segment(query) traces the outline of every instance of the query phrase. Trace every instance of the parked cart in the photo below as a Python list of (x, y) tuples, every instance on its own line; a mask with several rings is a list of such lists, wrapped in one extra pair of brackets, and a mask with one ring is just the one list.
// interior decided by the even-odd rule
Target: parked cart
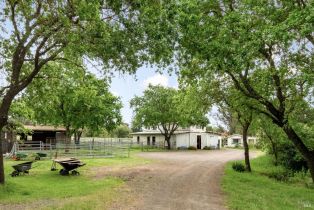
[(57, 162), (59, 164), (64, 168), (59, 171), (60, 175), (69, 175), (70, 173), (73, 175), (77, 175), (81, 174), (79, 172), (74, 169), (76, 169), (85, 165), (87, 165), (86, 164), (75, 158), (68, 158), (64, 159), (54, 159), (52, 165), (51, 170), (53, 171), (57, 170), (56, 165)]
[(15, 169), (11, 174), (11, 176), (14, 177), (18, 176), (22, 173), (24, 174), (28, 174), (30, 169), (32, 168), (32, 165), (33, 161), (29, 161), (31, 162), (26, 162), (11, 166)]

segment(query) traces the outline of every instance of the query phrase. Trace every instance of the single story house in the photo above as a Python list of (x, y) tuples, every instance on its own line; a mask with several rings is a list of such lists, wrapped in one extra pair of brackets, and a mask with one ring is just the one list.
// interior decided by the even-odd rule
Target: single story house
[[(232, 135), (231, 135), (227, 137), (227, 141), (224, 142), (226, 143), (222, 146), (232, 147), (241, 146), (243, 146), (243, 140), (242, 135), (238, 134), (234, 134)], [(258, 140), (257, 137), (252, 136), (248, 136), (248, 144), (253, 145), (255, 145), (256, 144)]]
[[(221, 148), (221, 137), (219, 134), (207, 132), (203, 129), (198, 128), (194, 127), (189, 127), (191, 128), (179, 129), (174, 132), (170, 140), (171, 144), (171, 148), (176, 148), (193, 146), (198, 149), (202, 149), (206, 146), (208, 147)], [(163, 147), (167, 146), (165, 140), (164, 136), (162, 134), (159, 130), (144, 130), (144, 131), (132, 133), (133, 143), (139, 144), (156, 146)]]

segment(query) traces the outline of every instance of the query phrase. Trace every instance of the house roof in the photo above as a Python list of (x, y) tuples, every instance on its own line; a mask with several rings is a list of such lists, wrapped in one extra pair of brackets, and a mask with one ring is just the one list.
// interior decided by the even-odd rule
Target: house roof
[[(229, 138), (236, 137), (237, 138), (241, 138), (242, 140), (242, 135), (238, 134), (234, 134), (227, 137)], [(249, 136), (246, 138), (251, 139), (257, 139), (257, 137), (255, 136)]]
[(242, 138), (242, 135), (238, 134), (231, 134), (233, 135), (229, 135), (228, 138), (234, 137), (238, 137)]
[[(152, 131), (148, 131), (136, 132), (130, 134), (132, 135), (162, 135), (160, 131), (154, 130), (150, 130)], [(221, 135), (214, 133), (210, 132), (206, 132), (190, 131), (175, 131), (174, 135), (182, 134), (193, 133), (204, 133), (212, 135), (220, 136)]]
[(46, 125), (24, 125), (24, 128), (34, 131), (65, 131), (67, 130), (63, 127), (58, 127)]
[(161, 135), (161, 132), (159, 131), (143, 131), (139, 132), (135, 132), (130, 134), (133, 135), (146, 135), (150, 134), (155, 135), (156, 134), (157, 135)]

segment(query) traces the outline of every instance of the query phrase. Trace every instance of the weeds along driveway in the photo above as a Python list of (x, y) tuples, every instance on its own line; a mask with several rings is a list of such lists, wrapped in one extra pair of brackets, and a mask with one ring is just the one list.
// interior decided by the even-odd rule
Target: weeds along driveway
[[(225, 209), (224, 204), (224, 197), (220, 188), (220, 181), (223, 174), (225, 163), (231, 160), (243, 159), (244, 155), (242, 150), (228, 149), (230, 150), (202, 151), (172, 152), (149, 152), (137, 154), (141, 157), (158, 160), (148, 165), (137, 168), (129, 169), (123, 173), (134, 176), (128, 183), (128, 194), (132, 201), (127, 203), (122, 202), (113, 206), (113, 209), (127, 209), (160, 210), (185, 210), (189, 209), (198, 210), (210, 209), (215, 210), (221, 210)], [(251, 152), (252, 157), (256, 156), (257, 152)]]

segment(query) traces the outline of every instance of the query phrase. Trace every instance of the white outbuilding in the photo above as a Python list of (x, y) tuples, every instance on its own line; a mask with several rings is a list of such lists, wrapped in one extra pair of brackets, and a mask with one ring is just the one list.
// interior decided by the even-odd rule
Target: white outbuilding
[[(238, 134), (234, 134), (229, 136), (228, 135), (227, 140), (224, 146), (231, 147), (241, 146), (242, 148), (243, 144), (243, 140), (242, 135)], [(252, 136), (248, 136), (248, 144), (250, 145), (254, 145), (256, 144), (258, 140), (257, 137)]]
[[(186, 128), (176, 130), (170, 140), (171, 144), (171, 148), (188, 148), (190, 145), (198, 149), (203, 149), (205, 146), (218, 149), (221, 148), (221, 137), (219, 134), (207, 132), (204, 129), (195, 127)], [(162, 147), (167, 146), (165, 140), (164, 136), (162, 134), (159, 130), (143, 130), (145, 131), (132, 133), (133, 139), (133, 143), (141, 144), (146, 145), (154, 145)]]

